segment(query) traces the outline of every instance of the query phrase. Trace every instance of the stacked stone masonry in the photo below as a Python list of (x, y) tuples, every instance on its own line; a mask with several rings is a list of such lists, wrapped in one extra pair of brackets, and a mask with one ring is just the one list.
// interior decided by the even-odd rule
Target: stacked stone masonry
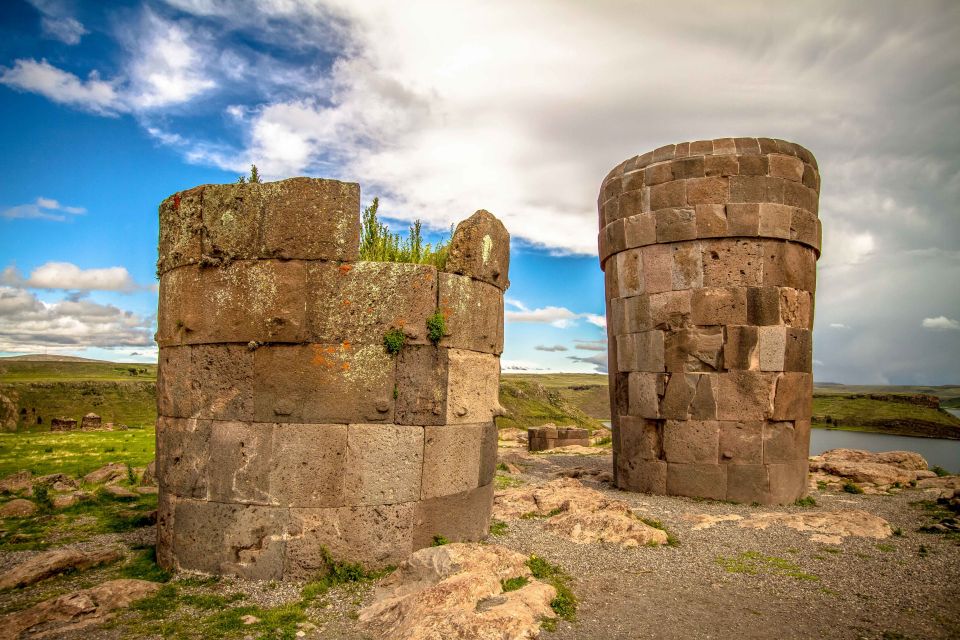
[(590, 446), (590, 434), (587, 429), (579, 428), (548, 426), (528, 428), (528, 451), (542, 451), (560, 447), (576, 445), (583, 446)]
[[(157, 460), (159, 485), (158, 560), (165, 567), (259, 579), (303, 579), (325, 570), (324, 549), (337, 559), (375, 568), (395, 564), (439, 534), (451, 540), (481, 540), (488, 532), (498, 442), (493, 417), (498, 414), (499, 355), (503, 345), (503, 291), (508, 286), (509, 236), (500, 221), (481, 210), (456, 228), (445, 273), (426, 265), (358, 261), (360, 193), (358, 185), (330, 180), (297, 178), (267, 184), (207, 185), (173, 195), (160, 205), (160, 278)], [(439, 309), (448, 329), (437, 345), (429, 339), (425, 321)], [(402, 329), (407, 342), (398, 354), (386, 353), (383, 335), (393, 329)]]
[(618, 487), (629, 490), (769, 504), (793, 502), (805, 493), (812, 395), (812, 336), (816, 266), (821, 244), (821, 226), (817, 215), (820, 178), (814, 155), (797, 144), (768, 138), (726, 138), (665, 146), (621, 163), (604, 179), (599, 198), (599, 252), (606, 285), (615, 478)]

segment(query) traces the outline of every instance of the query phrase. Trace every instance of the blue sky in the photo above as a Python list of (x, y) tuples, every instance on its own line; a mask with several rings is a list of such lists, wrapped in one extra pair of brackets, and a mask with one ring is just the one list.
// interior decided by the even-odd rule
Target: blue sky
[(415, 3), (263, 0), (240, 9), (226, 0), (165, 0), (100, 3), (75, 0), (10, 0), (0, 4), (0, 176), (0, 354), (47, 351), (120, 360), (154, 359), (156, 208), (163, 197), (196, 184), (233, 181), (254, 161), (269, 180), (305, 174), (358, 181), (366, 201), (377, 194), (399, 230), (416, 217), (439, 231), (483, 207), (502, 218), (513, 235), (511, 288), (507, 293), (505, 370), (603, 371), (603, 288), (596, 256), (596, 191), (607, 170), (625, 158), (670, 142), (735, 135), (773, 136), (794, 140), (813, 150), (821, 166), (825, 249), (820, 263), (814, 353), (816, 379), (856, 383), (956, 383), (960, 378), (960, 132), (960, 48), (960, 7), (950, 2), (807, 3), (803, 6), (694, 2), (677, 7), (623, 2)]

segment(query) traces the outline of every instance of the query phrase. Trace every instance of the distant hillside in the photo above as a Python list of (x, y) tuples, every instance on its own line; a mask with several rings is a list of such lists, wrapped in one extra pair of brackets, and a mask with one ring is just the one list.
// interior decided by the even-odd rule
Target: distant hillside
[(0, 361), (27, 362), (77, 362), (100, 363), (109, 362), (107, 361), (64, 355), (33, 354), (16, 356), (0, 357)]

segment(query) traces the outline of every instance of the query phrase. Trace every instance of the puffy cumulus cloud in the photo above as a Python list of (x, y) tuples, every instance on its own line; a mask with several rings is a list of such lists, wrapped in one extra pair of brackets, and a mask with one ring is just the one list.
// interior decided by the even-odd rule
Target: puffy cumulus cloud
[(53, 101), (58, 103), (80, 108), (105, 115), (113, 115), (125, 109), (115, 82), (102, 80), (97, 71), (90, 71), (86, 81), (71, 73), (53, 66), (44, 59), (39, 61), (32, 59), (17, 59), (11, 68), (0, 67), (0, 83), (16, 89), (40, 94)]
[(942, 331), (942, 330), (953, 331), (960, 330), (960, 322), (942, 315), (941, 316), (930, 318), (924, 318), (921, 324), (923, 328), (928, 329)]
[(38, 197), (35, 202), (11, 207), (0, 212), (0, 217), (11, 219), (21, 218), (34, 219), (43, 219), (57, 221), (66, 221), (72, 216), (80, 215), (86, 213), (86, 208), (80, 207), (63, 205), (54, 199)]
[(34, 269), (26, 279), (12, 264), (0, 272), (0, 283), (11, 286), (55, 290), (88, 291), (113, 291), (129, 293), (150, 287), (138, 285), (124, 267), (116, 267), (83, 269), (71, 263), (61, 262), (48, 262)]
[(154, 346), (152, 320), (114, 306), (102, 304), (80, 298), (69, 298), (60, 302), (46, 303), (32, 293), (15, 287), (0, 286), (0, 351), (14, 352), (37, 351), (47, 348), (64, 347), (78, 348), (97, 347), (111, 348), (120, 347), (150, 347)]
[(69, 14), (69, 9), (64, 3), (57, 0), (28, 0), (41, 14), (41, 27), (45, 35), (69, 45), (76, 45), (80, 43), (82, 36), (89, 33), (79, 21)]
[(568, 347), (561, 345), (537, 345), (533, 348), (536, 350), (546, 352), (563, 352), (568, 351)]

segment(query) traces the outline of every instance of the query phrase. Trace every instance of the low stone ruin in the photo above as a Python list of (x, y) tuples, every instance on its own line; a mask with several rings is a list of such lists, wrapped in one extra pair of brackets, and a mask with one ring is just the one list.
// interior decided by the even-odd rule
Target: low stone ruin
[(508, 287), (509, 235), (495, 216), (481, 210), (456, 227), (444, 272), (426, 265), (358, 261), (360, 192), (357, 184), (319, 179), (297, 178), (266, 184), (206, 185), (172, 195), (160, 205), (160, 274), (157, 467), (159, 485), (158, 560), (161, 566), (260, 579), (306, 578), (324, 570), (327, 556), (375, 568), (398, 563), (439, 536), (464, 541), (485, 538), (489, 525), (497, 447), (499, 359), (503, 343), (503, 291)]
[(93, 430), (97, 430), (101, 428), (101, 416), (91, 412), (83, 416), (80, 427), (83, 431)]
[(50, 431), (54, 432), (63, 431), (73, 431), (77, 430), (77, 420), (70, 418), (64, 418), (51, 418)]
[(805, 493), (812, 398), (812, 323), (817, 259), (820, 252), (821, 226), (817, 215), (820, 178), (814, 155), (795, 143), (765, 138), (729, 138), (668, 145), (622, 162), (604, 179), (598, 202), (600, 224), (599, 257), (605, 271), (615, 480), (621, 489), (747, 502), (791, 503)]
[(528, 428), (528, 450), (532, 452), (541, 451), (572, 445), (590, 446), (590, 434), (588, 429), (568, 427), (559, 427), (552, 425), (544, 425), (544, 426)]

